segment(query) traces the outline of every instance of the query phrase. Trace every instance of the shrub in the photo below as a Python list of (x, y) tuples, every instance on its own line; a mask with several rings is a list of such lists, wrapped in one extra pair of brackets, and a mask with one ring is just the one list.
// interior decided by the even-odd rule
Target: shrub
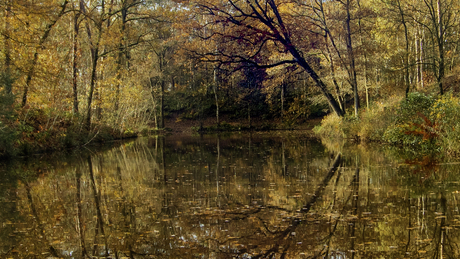
[(320, 125), (316, 126), (313, 130), (315, 133), (324, 137), (335, 138), (345, 138), (346, 136), (344, 132), (344, 128), (346, 128), (344, 125), (344, 118), (340, 117), (335, 114), (329, 114), (323, 118)]
[(419, 114), (428, 115), (431, 108), (435, 100), (432, 96), (428, 96), (422, 93), (414, 92), (409, 94), (407, 98), (403, 99), (400, 104), (397, 112), (397, 116), (396, 123), (399, 124), (403, 124), (409, 122), (414, 122), (419, 123), (423, 122), (423, 118)]
[(392, 144), (411, 145), (423, 145), (427, 144), (431, 145), (434, 141), (433, 136), (429, 134), (429, 128), (433, 128), (433, 123), (428, 117), (431, 107), (434, 103), (435, 99), (422, 93), (415, 92), (409, 94), (407, 98), (402, 100), (396, 110), (396, 118), (395, 122), (387, 127), (383, 135), (383, 140)]
[(432, 106), (430, 114), (430, 119), (436, 123), (436, 128), (434, 129), (439, 136), (441, 145), (446, 152), (458, 154), (460, 153), (460, 121), (459, 123), (460, 115), (460, 98), (452, 96), (451, 94), (447, 94), (436, 100)]
[(397, 105), (393, 104), (388, 104), (390, 100), (384, 105), (383, 103), (375, 104), (373, 108), (369, 110), (361, 112), (361, 119), (359, 125), (359, 138), (364, 141), (384, 141), (384, 135), (389, 126), (394, 124), (396, 116)]

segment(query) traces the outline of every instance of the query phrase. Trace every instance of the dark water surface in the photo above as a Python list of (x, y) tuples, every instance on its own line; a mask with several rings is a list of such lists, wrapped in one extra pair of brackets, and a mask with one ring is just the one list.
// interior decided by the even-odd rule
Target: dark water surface
[(399, 154), (390, 150), (377, 150), (366, 146), (337, 147), (336, 143), (324, 145), (318, 140), (292, 133), (279, 133), (275, 135), (256, 134), (221, 136), (173, 136), (137, 139), (103, 151), (94, 150), (63, 156), (30, 158), (26, 160), (5, 162), (0, 167), (0, 258), (353, 258), (460, 258), (459, 164), (436, 157), (418, 157), (413, 154)]

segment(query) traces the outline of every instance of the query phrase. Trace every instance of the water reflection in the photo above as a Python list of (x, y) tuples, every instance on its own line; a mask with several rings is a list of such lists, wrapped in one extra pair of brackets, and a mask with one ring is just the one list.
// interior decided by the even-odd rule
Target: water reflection
[(229, 136), (182, 137), (174, 136), (139, 139), (105, 151), (81, 152), (67, 157), (12, 162), (4, 165), (0, 169), (2, 179), (0, 191), (0, 258), (301, 258), (457, 258), (459, 254), (459, 238), (458, 181), (459, 167), (457, 163), (436, 158), (407, 158), (389, 151), (356, 146), (337, 151), (331, 151), (317, 141), (301, 135), (233, 135)]

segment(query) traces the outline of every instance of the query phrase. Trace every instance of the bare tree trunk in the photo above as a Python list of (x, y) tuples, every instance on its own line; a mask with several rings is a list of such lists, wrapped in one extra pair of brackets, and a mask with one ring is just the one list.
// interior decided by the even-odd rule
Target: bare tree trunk
[(351, 36), (352, 32), (351, 31), (351, 15), (350, 11), (351, 7), (351, 0), (347, 0), (345, 4), (346, 12), (346, 19), (345, 24), (347, 32), (346, 38), (346, 42), (347, 50), (349, 58), (350, 66), (350, 80), (352, 87), (354, 95), (354, 103), (355, 117), (358, 117), (359, 107), (360, 107), (358, 90), (356, 70), (355, 67), (355, 60), (353, 46)]
[(152, 100), (152, 109), (154, 114), (154, 118), (155, 128), (159, 129), (158, 120), (157, 105), (154, 91), (154, 87), (153, 78), (150, 78), (149, 82), (150, 84), (150, 89)]
[(424, 37), (422, 36), (420, 40), (420, 74), (421, 86), (423, 89), (425, 85), (424, 82), (425, 78), (424, 77), (424, 61), (425, 63), (424, 54)]
[(364, 56), (365, 60), (364, 71), (364, 76), (365, 84), (364, 82), (366, 94), (366, 105), (368, 111), (370, 106), (369, 104), (370, 100), (369, 94), (368, 77), (368, 71), (367, 73), (368, 67), (368, 61), (366, 53)]
[(219, 105), (217, 92), (218, 88), (217, 72), (217, 68), (215, 68), (214, 71), (214, 77), (213, 88), (215, 100), (216, 110), (216, 118), (217, 126), (221, 125), (220, 124), (219, 115)]
[[(94, 90), (96, 91), (95, 95), (96, 107), (96, 117), (99, 122), (102, 118), (102, 88), (100, 87), (98, 87)], [(98, 80), (102, 81), (104, 80), (103, 73), (102, 71), (100, 77), (100, 79)]]
[(77, 60), (78, 54), (78, 43), (79, 27), (78, 20), (80, 15), (80, 11), (76, 10), (75, 11), (75, 7), (72, 3), (74, 9), (73, 30), (73, 48), (72, 69), (72, 73), (73, 95), (73, 111), (76, 115), (79, 111), (78, 90), (77, 80), (78, 76)]
[(334, 98), (330, 93), (329, 90), (319, 76), (308, 63), (291, 41), (289, 34), (286, 30), (284, 23), (278, 11), (278, 9), (274, 1), (268, 1), (268, 3), (275, 14), (278, 22), (283, 30), (282, 34), (278, 32), (275, 34), (277, 39), (284, 45), (286, 49), (292, 56), (296, 60), (297, 64), (301, 66), (310, 76), (323, 95), (326, 99), (328, 103), (335, 113), (339, 116), (344, 116), (345, 112), (340, 108), (340, 106)]
[[(97, 68), (99, 57), (99, 47), (102, 35), (102, 26), (103, 20), (99, 20), (96, 25), (97, 29), (97, 36), (95, 41), (93, 41), (91, 29), (87, 21), (86, 27), (88, 36), (90, 42), (90, 46), (92, 65), (91, 73), (90, 86), (89, 92), (87, 98), (86, 122), (85, 122), (87, 130), (90, 130), (91, 125), (92, 109), (92, 104), (94, 92), (97, 80)], [(83, 0), (80, 0), (80, 8), (82, 12), (86, 15), (88, 15), (86, 9), (85, 9)], [(104, 10), (101, 11), (104, 12)]]
[(420, 39), (419, 30), (418, 26), (415, 30), (415, 43), (414, 41), (415, 48), (415, 52), (416, 70), (416, 83), (417, 87), (420, 87), (421, 85), (421, 73), (420, 75), (421, 70), (420, 65), (421, 67), (420, 54), (420, 48), (419, 50), (420, 44)]
[(444, 36), (443, 19), (443, 15), (441, 7), (441, 1), (437, 0), (437, 4), (438, 26), (438, 36), (437, 34), (438, 44), (439, 57), (438, 66), (438, 76), (437, 80), (439, 87), (441, 96), (444, 92), (443, 85), (443, 81), (445, 73), (445, 68), (444, 47)]
[(406, 22), (404, 10), (402, 9), (402, 5), (400, 0), (397, 0), (397, 5), (400, 17), (401, 17), (401, 24), (402, 24), (404, 28), (405, 44), (405, 51), (403, 59), (405, 89), (406, 99), (410, 90), (410, 85), (409, 76), (410, 78), (409, 71), (409, 51), (410, 53), (409, 44), (410, 44), (409, 37), (408, 27)]
[(160, 88), (160, 113), (159, 128), (163, 128), (165, 127), (164, 120), (164, 94), (165, 82), (163, 78), (161, 79)]
[(5, 76), (7, 77), (4, 83), (5, 85), (5, 92), (8, 96), (12, 94), (12, 88), (11, 67), (11, 61), (10, 30), (10, 24), (9, 19), (11, 11), (11, 6), (9, 1), (6, 1), (5, 18), (4, 42), (5, 64)]
[(297, 63), (308, 73), (322, 93), (324, 97), (325, 96), (328, 103), (335, 113), (339, 116), (344, 116), (344, 112), (340, 107), (338, 103), (330, 93), (326, 86), (319, 76), (311, 67), (308, 63), (303, 57), (294, 47), (290, 45), (290, 46), (287, 47), (292, 56), (296, 59)]
[(284, 101), (285, 95), (285, 86), (284, 79), (281, 85), (281, 122), (284, 122), (284, 113), (285, 113), (284, 109), (284, 105), (285, 99)]
[(337, 100), (340, 107), (344, 112), (345, 109), (343, 102), (344, 104), (344, 101), (341, 94), (340, 87), (339, 87), (335, 73), (335, 67), (333, 58), (332, 53), (329, 47), (328, 40), (328, 34), (326, 33), (325, 35), (326, 49), (328, 53), (329, 61), (331, 72), (332, 79), (335, 89), (337, 97)]
[(97, 69), (99, 54), (99, 42), (100, 36), (97, 38), (99, 38), (96, 46), (91, 48), (92, 56), (92, 70), (91, 74), (90, 87), (87, 99), (87, 107), (86, 122), (86, 126), (87, 130), (89, 130), (91, 125), (91, 120), (92, 112), (91, 108), (95, 86), (97, 79)]
[(115, 97), (114, 110), (118, 112), (120, 99), (121, 91), (121, 84), (120, 84), (122, 77), (121, 72), (124, 65), (127, 69), (128, 67), (127, 61), (128, 59), (128, 51), (126, 47), (126, 29), (127, 21), (128, 9), (126, 5), (127, 2), (122, 2), (124, 3), (121, 12), (122, 24), (121, 28), (122, 40), (119, 45), (119, 50), (117, 64), (117, 80)]

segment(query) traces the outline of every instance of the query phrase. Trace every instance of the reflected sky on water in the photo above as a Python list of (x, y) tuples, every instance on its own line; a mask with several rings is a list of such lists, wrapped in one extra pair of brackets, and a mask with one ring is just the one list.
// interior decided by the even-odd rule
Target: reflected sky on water
[(460, 213), (458, 209), (459, 189), (459, 163), (437, 157), (403, 153), (389, 149), (380, 149), (360, 145), (335, 147), (337, 143), (325, 143), (298, 133), (287, 132), (272, 134), (240, 134), (221, 136), (172, 136), (143, 138), (115, 145), (111, 148), (83, 150), (65, 155), (44, 156), (5, 162), (0, 168), (0, 258), (459, 258)]

